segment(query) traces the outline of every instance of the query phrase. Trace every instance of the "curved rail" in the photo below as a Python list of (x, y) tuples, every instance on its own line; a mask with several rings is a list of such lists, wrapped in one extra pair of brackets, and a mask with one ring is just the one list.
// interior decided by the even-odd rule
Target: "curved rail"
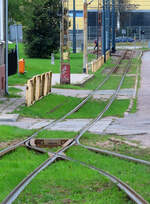
[[(104, 109), (98, 116), (97, 118), (92, 120), (88, 125), (81, 129), (81, 130), (79, 133), (71, 143), (56, 153), (51, 153), (51, 158), (50, 158), (43, 163), (37, 168), (20, 183), (7, 197), (2, 203), (3, 204), (8, 204), (13, 202), (24, 189), (31, 181), (35, 176), (48, 166), (52, 164), (56, 159), (61, 158), (76, 162), (77, 162), (100, 173), (108, 178), (114, 183), (130, 197), (135, 203), (140, 204), (149, 204), (144, 199), (131, 188), (126, 184), (114, 176), (104, 171), (93, 166), (87, 164), (83, 162), (69, 158), (63, 155), (63, 153), (71, 147), (76, 144), (80, 144), (79, 140), (88, 129), (94, 125), (94, 123), (101, 119), (103, 115), (108, 109), (111, 105), (117, 96), (118, 93), (124, 80), (126, 73), (128, 72), (129, 66), (128, 66), (125, 71), (123, 75), (119, 85), (116, 91), (112, 96), (108, 103)], [(41, 148), (36, 148), (36, 150), (39, 150)], [(28, 142), (29, 140), (25, 141)], [(43, 151), (41, 150), (40, 150), (41, 152)], [(29, 147), (28, 143), (27, 144)]]
[[(15, 145), (10, 146), (0, 151), (0, 157), (4, 156), (5, 154), (9, 153), (9, 152), (14, 150), (25, 143), (29, 140), (35, 137), (42, 131), (48, 128), (52, 127), (57, 124), (57, 123), (62, 121), (75, 112), (81, 108), (92, 96), (98, 89), (102, 87), (107, 80), (108, 80), (111, 75), (115, 70), (118, 65), (118, 63), (107, 75), (105, 79), (99, 84), (95, 90), (91, 91), (87, 97), (79, 104), (73, 109), (69, 112), (60, 118), (55, 120), (52, 122), (48, 124), (33, 134), (33, 135), (26, 139), (20, 142)], [(126, 54), (126, 50), (124, 54), (123, 56), (127, 55)]]
[[(35, 176), (48, 166), (50, 165), (59, 158), (66, 160), (75, 162), (80, 164), (97, 172), (106, 177), (110, 180), (116, 185), (118, 186), (118, 188), (125, 192), (131, 200), (138, 204), (148, 204), (148, 202), (143, 199), (145, 198), (142, 197), (129, 186), (125, 183), (116, 177), (106, 172), (101, 169), (91, 165), (87, 164), (84, 162), (70, 158), (61, 154), (65, 151), (63, 150), (61, 150), (57, 153), (48, 152), (40, 148), (32, 147), (27, 143), (28, 148), (45, 153), (49, 153), (53, 156), (47, 160), (36, 169), (23, 180), (8, 196), (2, 203), (3, 204), (11, 204), (19, 195), (24, 189), (31, 181)], [(70, 147), (68, 146), (65, 148), (67, 149)]]

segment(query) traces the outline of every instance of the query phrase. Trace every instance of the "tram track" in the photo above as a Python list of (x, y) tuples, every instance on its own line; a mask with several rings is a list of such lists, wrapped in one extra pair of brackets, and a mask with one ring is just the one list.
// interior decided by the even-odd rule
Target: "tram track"
[[(63, 121), (64, 120), (69, 116), (77, 111), (92, 97), (97, 90), (101, 88), (114, 72), (121, 62), (120, 59), (119, 61), (115, 67), (108, 73), (105, 79), (101, 82), (99, 84), (96, 89), (95, 89), (89, 93), (87, 97), (79, 104), (69, 112), (63, 116), (57, 119), (43, 127), (37, 131), (32, 135), (28, 138), (20, 142), (15, 145), (10, 146), (0, 151), (0, 157), (1, 157), (10, 152), (23, 145), (29, 140), (36, 137), (38, 134), (44, 130), (48, 129), (46, 128), (50, 128), (52, 127), (58, 123)], [(123, 57), (121, 57), (121, 61), (122, 60), (125, 58), (127, 51), (128, 50), (126, 50), (123, 55)]]
[[(93, 126), (97, 121), (101, 119), (104, 114), (109, 108), (116, 98), (118, 94), (125, 77), (129, 69), (130, 64), (128, 64), (128, 66), (122, 76), (122, 78), (118, 87), (115, 92), (112, 96), (102, 112), (86, 126), (82, 128), (72, 142), (65, 147), (60, 150), (56, 153), (50, 153), (51, 155), (50, 154), (51, 157), (43, 163), (29, 175), (14, 189), (2, 203), (3, 204), (8, 204), (13, 202), (23, 190), (31, 181), (34, 177), (44, 169), (50, 165), (59, 158), (61, 158), (67, 160), (76, 162), (93, 170), (98, 172), (104, 176), (108, 178), (114, 183), (129, 196), (131, 200), (138, 204), (147, 204), (147, 200), (146, 202), (142, 197), (126, 184), (114, 176), (106, 172), (91, 165), (89, 165), (83, 162), (64, 156), (64, 152), (76, 144), (77, 144), (90, 150), (95, 151), (102, 153), (104, 153), (104, 152), (100, 151), (100, 149), (90, 147), (80, 144), (80, 139), (89, 128)], [(125, 158), (125, 155), (117, 154), (112, 152), (106, 151), (105, 151), (105, 154), (116, 156), (123, 159), (127, 159), (132, 161), (134, 160), (130, 158), (132, 157)], [(43, 151), (39, 148), (31, 147), (30, 146), (28, 142), (31, 140), (29, 139), (25, 142), (27, 146), (27, 147), (33, 149), (37, 151)], [(145, 161), (141, 160), (136, 161), (136, 162), (144, 164), (150, 165), (150, 162)]]

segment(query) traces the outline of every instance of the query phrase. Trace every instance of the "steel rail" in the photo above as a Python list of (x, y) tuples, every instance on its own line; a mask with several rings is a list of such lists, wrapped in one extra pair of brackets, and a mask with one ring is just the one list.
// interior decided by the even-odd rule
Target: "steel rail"
[[(69, 116), (78, 110), (91, 98), (94, 93), (96, 93), (97, 90), (103, 86), (105, 82), (109, 79), (111, 75), (114, 71), (118, 65), (118, 63), (107, 75), (105, 79), (101, 82), (100, 83), (96, 89), (90, 92), (86, 98), (79, 104), (73, 109), (69, 112), (60, 118), (55, 120), (52, 122), (48, 124), (36, 132), (28, 138), (20, 142), (15, 145), (10, 146), (0, 151), (0, 157), (1, 157), (10, 152), (14, 150), (25, 143), (29, 140), (35, 137), (41, 132), (46, 129), (52, 127), (58, 123), (61, 122)], [(126, 52), (125, 50), (124, 57), (126, 53)]]
[[(108, 109), (111, 105), (117, 96), (125, 77), (127, 72), (128, 72), (129, 67), (128, 65), (124, 73), (116, 91), (112, 96), (109, 102), (104, 109), (98, 116), (95, 120), (94, 118), (91, 122), (90, 121), (87, 127), (86, 126), (84, 127), (70, 144), (59, 151), (55, 154), (56, 153), (50, 153), (54, 155), (43, 163), (37, 168), (20, 183), (6, 198), (2, 203), (3, 204), (11, 204), (18, 196), (31, 181), (35, 176), (48, 166), (52, 164), (54, 161), (60, 157), (64, 157), (62, 154), (71, 147), (77, 143), (79, 143), (79, 140), (88, 129), (94, 125), (94, 123), (98, 121)], [(112, 181), (117, 184), (118, 187), (126, 192), (127, 195), (138, 204), (147, 204), (147, 203), (140, 195), (136, 194), (136, 192), (128, 186), (125, 183), (123, 186), (123, 183), (119, 182), (119, 178), (117, 181), (117, 177), (115, 180), (115, 177), (107, 173), (102, 170), (99, 170), (99, 172), (104, 175), (106, 176)], [(93, 167), (91, 166), (92, 169), (98, 170), (96, 167)], [(82, 162), (83, 164), (88, 165), (86, 164)], [(141, 202), (140, 200), (141, 198)]]
[[(36, 151), (43, 153), (49, 153), (54, 156), (53, 157), (58, 159), (58, 158), (70, 161), (77, 163), (93, 170), (96, 171), (102, 175), (106, 177), (114, 183), (120, 189), (126, 193), (131, 200), (138, 204), (148, 204), (148, 202), (140, 195), (135, 191), (128, 185), (124, 182), (122, 181), (118, 178), (113, 175), (112, 175), (105, 171), (92, 165), (90, 165), (84, 162), (74, 159), (71, 158), (67, 156), (65, 156), (59, 153), (55, 153), (46, 151), (40, 148), (33, 147), (28, 144), (30, 143), (26, 143), (27, 147)], [(49, 165), (53, 163), (54, 161), (49, 164)], [(45, 168), (47, 167), (46, 165)], [(1, 203), (4, 204), (6, 203)], [(67, 148), (69, 148), (68, 146)]]
[(87, 149), (94, 152), (99, 153), (110, 156), (118, 157), (118, 158), (127, 160), (137, 163), (150, 166), (150, 161), (148, 161), (140, 159), (135, 158), (131, 156), (129, 156), (122, 154), (114, 152), (108, 151), (110, 150), (105, 150), (98, 148), (94, 147), (81, 144), (79, 140), (78, 142), (78, 145)]

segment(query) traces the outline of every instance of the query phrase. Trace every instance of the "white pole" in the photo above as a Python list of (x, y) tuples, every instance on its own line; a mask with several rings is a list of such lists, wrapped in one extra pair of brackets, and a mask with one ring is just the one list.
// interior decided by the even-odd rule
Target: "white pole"
[(18, 40), (18, 26), (19, 25), (15, 24), (16, 36), (16, 45), (17, 59), (17, 71), (19, 75), (19, 53)]

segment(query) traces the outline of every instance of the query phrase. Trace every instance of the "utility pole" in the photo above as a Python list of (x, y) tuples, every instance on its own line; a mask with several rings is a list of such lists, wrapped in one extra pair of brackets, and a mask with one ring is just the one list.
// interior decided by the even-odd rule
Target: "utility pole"
[(84, 34), (84, 43), (83, 58), (83, 73), (86, 73), (86, 66), (88, 62), (87, 46), (88, 37), (87, 34), (88, 34), (87, 29), (87, 25), (88, 27), (87, 22), (87, 8), (88, 4), (87, 6), (87, 0), (83, 0), (84, 2), (83, 8), (84, 6), (83, 10), (84, 14), (84, 32), (83, 30)]
[(116, 36), (115, 31), (115, 26), (116, 22), (115, 17), (115, 0), (112, 0), (112, 52), (114, 53), (116, 50), (116, 44), (115, 40)]
[(110, 0), (106, 0), (106, 50), (110, 50), (110, 31), (111, 33), (110, 26)]
[(99, 20), (100, 16), (100, 0), (98, 0), (98, 4), (97, 17), (97, 60), (99, 56), (99, 34), (100, 22), (100, 18)]
[(104, 55), (104, 62), (106, 62), (106, 37), (105, 30), (106, 32), (105, 25), (106, 27), (105, 20), (105, 0), (103, 0), (103, 4), (102, 19), (102, 55)]
[(8, 93), (8, 0), (5, 0), (5, 83), (6, 89), (5, 91), (7, 95)]
[(60, 61), (60, 67), (61, 65), (60, 72), (61, 72), (60, 77), (60, 84), (70, 84), (70, 57), (69, 44), (69, 12), (68, 14), (69, 8), (69, 0), (63, 0), (62, 3), (62, 16), (60, 28)]
[(76, 53), (76, 5), (75, 2), (76, 4), (75, 0), (73, 0), (73, 53)]

